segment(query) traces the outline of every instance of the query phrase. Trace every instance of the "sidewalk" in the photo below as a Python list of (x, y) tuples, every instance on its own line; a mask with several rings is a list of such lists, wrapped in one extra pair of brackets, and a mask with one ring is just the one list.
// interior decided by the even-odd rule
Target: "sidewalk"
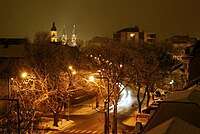
[[(136, 120), (136, 114), (140, 113), (137, 111), (139, 111), (138, 108), (138, 106), (132, 113), (129, 118), (123, 121), (122, 123), (125, 125), (129, 126), (133, 126), (134, 127), (137, 121)], [(142, 110), (146, 108), (146, 106), (147, 105), (143, 104), (141, 110), (142, 108)], [(151, 99), (149, 104), (151, 104), (153, 102)], [(146, 122), (141, 123), (144, 125), (145, 123)]]
[[(83, 103), (72, 106), (70, 111), (74, 111), (72, 112), (70, 112), (70, 115), (90, 115), (103, 110), (104, 106), (103, 107), (103, 103), (99, 103), (99, 107), (97, 109), (96, 106), (96, 100), (94, 99), (86, 101), (83, 102)], [(58, 125), (60, 127), (57, 127), (53, 126), (53, 118), (43, 117), (42, 116), (42, 120), (43, 120), (41, 124), (40, 123), (40, 127), (43, 129), (47, 129), (52, 130), (54, 131), (49, 131), (48, 134), (54, 133), (56, 131), (62, 130), (62, 129), (70, 127), (76, 124), (75, 123), (75, 122), (71, 120), (67, 121), (66, 119), (60, 119), (60, 122), (59, 120)], [(62, 113), (65, 111), (62, 111), (61, 114), (63, 114), (67, 115), (68, 113)], [(44, 133), (46, 133), (45, 130)]]
[[(72, 106), (73, 112), (70, 112), (70, 115), (90, 115), (103, 110), (104, 106), (103, 102), (99, 104), (99, 106), (100, 107), (96, 108), (96, 103), (95, 99), (91, 99), (93, 100), (89, 100), (82, 103), (74, 106), (73, 108)], [(52, 118), (43, 117), (43, 122), (41, 123), (41, 127), (44, 128), (48, 128), (53, 130), (55, 131), (51, 131), (47, 133), (50, 134), (56, 131), (62, 130), (62, 129), (70, 127), (76, 124), (75, 123), (75, 122), (71, 120), (67, 121), (66, 119), (61, 119), (58, 124), (60, 126), (58, 127), (53, 126), (53, 122)], [(132, 126), (134, 127), (136, 123), (136, 120), (135, 115), (138, 114), (138, 108), (136, 108), (131, 114), (129, 118), (123, 121), (122, 123), (127, 126)], [(144, 109), (147, 107), (144, 105), (143, 104), (142, 109)], [(150, 105), (152, 102), (153, 101), (150, 101)], [(65, 115), (67, 115), (66, 113)]]

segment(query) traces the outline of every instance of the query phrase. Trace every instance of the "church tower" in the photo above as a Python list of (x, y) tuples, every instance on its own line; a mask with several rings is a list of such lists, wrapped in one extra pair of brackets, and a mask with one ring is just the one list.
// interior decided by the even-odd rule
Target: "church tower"
[(57, 30), (55, 24), (55, 22), (53, 22), (53, 23), (50, 34), (51, 34), (51, 42), (57, 42), (58, 41), (57, 36)]
[(77, 43), (76, 40), (77, 42), (77, 37), (76, 33), (75, 29), (76, 31), (75, 26), (74, 24), (73, 28), (71, 42), (71, 46), (73, 46), (73, 47), (77, 45)]
[(63, 31), (61, 39), (62, 45), (66, 45), (67, 43), (67, 35), (65, 25), (63, 27)]

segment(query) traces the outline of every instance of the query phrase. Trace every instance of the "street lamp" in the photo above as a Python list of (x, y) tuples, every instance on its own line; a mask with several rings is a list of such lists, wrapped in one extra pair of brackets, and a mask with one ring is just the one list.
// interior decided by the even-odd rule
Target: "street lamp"
[(174, 88), (173, 83), (174, 85), (174, 80), (171, 80), (169, 84), (170, 84), (172, 92), (174, 92)]
[(72, 86), (72, 82), (73, 76), (74, 74), (75, 76), (76, 72), (73, 68), (72, 66), (68, 66), (69, 72), (68, 71), (69, 79), (69, 83), (70, 81), (69, 86)]
[[(105, 99), (104, 102), (105, 116), (104, 133), (105, 134), (109, 134), (109, 109), (110, 95), (110, 91), (109, 87), (110, 83), (108, 82), (110, 82), (108, 77), (102, 77), (104, 76), (100, 77), (95, 77), (99, 79), (103, 79), (107, 80), (107, 102)], [(94, 76), (90, 76), (89, 79), (90, 81), (94, 82), (94, 78), (95, 80)]]
[(12, 83), (14, 79), (12, 77), (8, 77), (8, 99), (10, 99), (12, 86)]
[(74, 68), (71, 66), (67, 67), (71, 70)]
[(27, 76), (27, 72), (23, 72), (21, 75), (22, 78), (26, 78)]
[(71, 89), (73, 86), (73, 75), (77, 74), (76, 73), (76, 72), (71, 65), (69, 66), (68, 67), (69, 71), (68, 72), (69, 79), (69, 83), (67, 91), (67, 105), (68, 119), (66, 120), (69, 120), (70, 112), (70, 92), (69, 94), (70, 90), (73, 90)]

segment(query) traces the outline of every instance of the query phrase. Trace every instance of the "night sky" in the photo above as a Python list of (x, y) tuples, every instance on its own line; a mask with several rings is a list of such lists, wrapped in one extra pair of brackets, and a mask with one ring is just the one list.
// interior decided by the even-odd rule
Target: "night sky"
[(97, 36), (101, 36), (112, 37), (114, 32), (123, 28), (129, 27), (133, 27), (136, 25), (140, 27), (140, 31), (156, 32), (158, 39), (168, 38), (173, 35), (189, 35), (195, 37), (200, 38), (200, 0), (0, 0), (0, 38), (7, 37), (27, 37), (32, 40), (36, 32), (41, 31), (49, 31), (52, 25), (53, 21), (56, 23), (58, 34), (61, 35), (63, 26), (65, 24), (68, 35), (71, 35), (73, 24), (76, 24), (78, 37), (79, 38), (85, 41)]

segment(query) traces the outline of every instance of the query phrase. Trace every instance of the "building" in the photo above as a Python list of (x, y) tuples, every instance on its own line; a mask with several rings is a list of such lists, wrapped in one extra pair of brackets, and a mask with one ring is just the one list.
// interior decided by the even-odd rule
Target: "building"
[(63, 27), (63, 31), (61, 37), (59, 38), (57, 30), (55, 23), (56, 22), (53, 22), (50, 33), (51, 41), (53, 43), (59, 44), (61, 43), (62, 45), (66, 45), (74, 47), (77, 46), (77, 40), (76, 27), (77, 26), (73, 25), (73, 29), (71, 39), (69, 39), (66, 31), (66, 27), (64, 25)]
[(184, 91), (177, 91), (169, 96), (161, 102), (158, 108), (150, 118), (148, 122), (144, 127), (140, 133), (141, 134), (178, 134), (185, 133), (196, 134), (200, 133), (200, 103), (199, 99), (200, 95), (200, 87), (198, 86), (188, 89)]
[(51, 36), (51, 42), (58, 42), (58, 38), (57, 29), (55, 25), (55, 23), (54, 21), (50, 32)]
[[(183, 58), (182, 56), (182, 61), (187, 60), (188, 62), (187, 66), (184, 66), (184, 62), (183, 62), (173, 69), (181, 69), (184, 75), (186, 72), (188, 77), (186, 83), (182, 89), (175, 91), (162, 101), (160, 102), (157, 110), (149, 112), (152, 113), (146, 125), (142, 128), (142, 124), (138, 122), (136, 125), (135, 130), (134, 129), (135, 134), (175, 134), (185, 133), (198, 134), (200, 133), (200, 99), (200, 64), (200, 41), (196, 41), (195, 43), (190, 46), (186, 46), (184, 52), (185, 52)], [(179, 78), (181, 77), (176, 77)]]
[(176, 52), (172, 53), (173, 57), (179, 60), (183, 60), (182, 59), (184, 56), (187, 49), (185, 49), (191, 47), (196, 44), (197, 39), (192, 37), (179, 35), (177, 36), (173, 36), (168, 39), (164, 40), (166, 41), (166, 44), (170, 45), (176, 50), (174, 51)]
[(138, 43), (141, 41), (146, 43), (150, 43), (156, 40), (156, 35), (155, 33), (147, 32), (141, 32), (139, 31), (139, 27), (135, 26), (136, 27), (125, 28), (118, 31), (113, 34), (113, 36), (114, 40), (118, 41), (122, 43), (127, 42), (133, 42), (137, 44)]
[(156, 34), (155, 33), (147, 32), (143, 32), (144, 34), (144, 42), (154, 42), (156, 39)]
[(177, 36), (173, 36), (168, 39), (165, 40), (167, 45), (169, 45), (173, 47), (174, 49), (172, 53), (170, 54), (174, 57), (172, 58), (179, 60), (182, 65), (179, 69), (181, 69), (181, 78), (184, 84), (183, 83), (183, 87), (187, 86), (187, 85), (189, 81), (189, 65), (192, 57), (192, 51), (195, 45), (196, 45), (197, 39), (189, 36), (185, 36), (179, 35)]
[(62, 45), (66, 45), (68, 40), (67, 35), (66, 29), (64, 25), (63, 27), (63, 31), (61, 39)]
[(20, 57), (24, 56), (22, 55), (24, 50), (24, 45), (28, 43), (28, 39), (24, 38), (0, 38), (0, 58), (13, 57)]
[(167, 43), (173, 44), (171, 45), (175, 48), (181, 48), (185, 49), (186, 47), (190, 47), (191, 46), (195, 43), (197, 39), (192, 37), (180, 35), (176, 35), (178, 36), (173, 36), (165, 41), (169, 42)]
[[(23, 54), (25, 50), (24, 46), (28, 43), (28, 40), (25, 38), (0, 38), (0, 98), (7, 98), (9, 94), (9, 88), (10, 76), (16, 71), (15, 68), (14, 64), (16, 63), (23, 58)], [(12, 71), (13, 69), (13, 73)]]
[(189, 76), (188, 77), (188, 82), (189, 86), (191, 84), (196, 84), (200, 85), (200, 40), (199, 40), (195, 43), (197, 44), (193, 47), (192, 52), (190, 55), (189, 63), (188, 67), (188, 71), (187, 71)]

